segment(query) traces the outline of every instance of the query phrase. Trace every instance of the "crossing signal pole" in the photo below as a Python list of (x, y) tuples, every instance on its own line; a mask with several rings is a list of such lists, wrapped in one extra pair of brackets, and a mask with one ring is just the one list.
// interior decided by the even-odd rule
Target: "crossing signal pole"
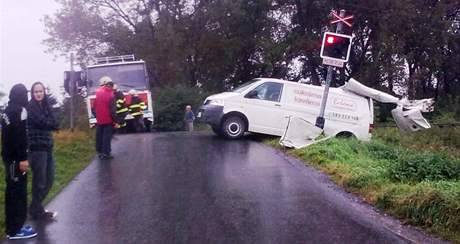
[(75, 81), (75, 77), (74, 66), (73, 61), (74, 63), (74, 58), (73, 53), (71, 53), (70, 62), (70, 75), (69, 80), (70, 78), (69, 84), (70, 104), (70, 128), (73, 133), (74, 130), (74, 99)]
[(331, 21), (331, 25), (337, 23), (336, 33), (326, 32), (323, 38), (323, 42), (320, 55), (323, 59), (323, 64), (328, 65), (327, 77), (325, 87), (323, 94), (322, 99), (319, 116), (317, 117), (315, 125), (320, 128), (324, 130), (325, 121), (324, 117), (327, 100), (329, 92), (329, 89), (333, 76), (334, 69), (333, 66), (337, 67), (342, 68), (345, 62), (347, 62), (349, 57), (351, 46), (351, 36), (344, 35), (340, 34), (342, 32), (344, 24), (351, 28), (352, 25), (350, 20), (353, 19), (353, 16), (345, 16), (346, 12), (345, 10), (341, 10), (339, 15), (334, 11), (331, 12), (332, 16), (336, 18), (335, 20)]

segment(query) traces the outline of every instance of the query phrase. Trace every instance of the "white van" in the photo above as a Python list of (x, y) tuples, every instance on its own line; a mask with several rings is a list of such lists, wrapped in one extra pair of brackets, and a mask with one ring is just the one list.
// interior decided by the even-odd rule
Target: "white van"
[[(278, 136), (282, 136), (285, 131), (289, 116), (300, 117), (314, 125), (319, 114), (324, 87), (268, 78), (258, 78), (247, 83), (230, 92), (219, 93), (208, 97), (198, 111), (197, 117), (200, 121), (210, 124), (215, 133), (233, 139), (240, 138), (247, 131)], [(353, 135), (359, 139), (366, 141), (370, 140), (373, 126), (373, 100), (338, 88), (330, 88), (325, 113), (325, 121), (324, 132), (326, 136), (333, 136), (340, 135), (349, 136)]]

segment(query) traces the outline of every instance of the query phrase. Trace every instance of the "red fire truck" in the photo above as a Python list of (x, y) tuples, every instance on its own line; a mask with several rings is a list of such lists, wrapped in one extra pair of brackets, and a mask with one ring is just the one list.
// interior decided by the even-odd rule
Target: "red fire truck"
[[(139, 97), (145, 103), (146, 108), (143, 112), (144, 123), (147, 130), (150, 131), (152, 127), (154, 119), (149, 79), (145, 62), (142, 60), (136, 60), (134, 55), (126, 55), (122, 56), (117, 56), (97, 58), (95, 64), (87, 66), (85, 70), (85, 75), (87, 87), (87, 110), (90, 126), (92, 127), (97, 123), (93, 110), (96, 90), (100, 87), (99, 79), (104, 76), (109, 76), (117, 86), (125, 95), (128, 106), (131, 102), (131, 96), (129, 93), (130, 90), (136, 90)], [(132, 116), (128, 114), (126, 118), (127, 120), (132, 119)]]

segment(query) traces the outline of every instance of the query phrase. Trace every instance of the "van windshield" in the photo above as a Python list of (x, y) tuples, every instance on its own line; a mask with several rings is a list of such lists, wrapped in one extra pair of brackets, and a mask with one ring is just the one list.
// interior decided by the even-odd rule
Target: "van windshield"
[(244, 92), (246, 90), (255, 82), (259, 81), (259, 79), (254, 79), (249, 81), (245, 83), (244, 83), (241, 85), (232, 90), (231, 91), (231, 92), (240, 93)]

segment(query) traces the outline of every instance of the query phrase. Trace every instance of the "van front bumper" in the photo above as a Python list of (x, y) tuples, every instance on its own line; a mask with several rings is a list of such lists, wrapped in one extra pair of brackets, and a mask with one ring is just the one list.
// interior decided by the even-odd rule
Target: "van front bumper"
[(223, 114), (223, 106), (213, 105), (204, 105), (199, 108), (196, 118), (197, 117), (198, 121), (201, 122), (209, 124), (212, 126), (216, 127), (220, 126), (220, 124)]

